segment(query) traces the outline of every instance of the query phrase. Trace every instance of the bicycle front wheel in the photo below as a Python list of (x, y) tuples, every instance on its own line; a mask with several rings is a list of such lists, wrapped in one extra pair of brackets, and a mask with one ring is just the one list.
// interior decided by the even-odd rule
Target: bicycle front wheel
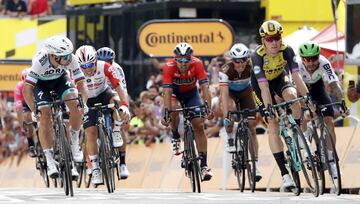
[[(330, 177), (331, 185), (331, 187), (333, 191), (336, 195), (340, 195), (341, 193), (342, 186), (341, 181), (341, 177), (338, 154), (337, 155), (336, 146), (334, 141), (327, 126), (326, 125), (322, 127), (321, 133), (324, 146), (324, 154)], [(327, 145), (326, 140), (330, 141), (330, 147)], [(328, 155), (328, 150), (331, 150), (331, 155)]]
[[(256, 187), (256, 158), (255, 151), (256, 149), (254, 141), (252, 140), (250, 131), (247, 127), (248, 137), (248, 145), (245, 145), (248, 149), (246, 157), (247, 158), (246, 165), (247, 163), (246, 169), (247, 167), (247, 172), (249, 185), (251, 192), (254, 192)], [(249, 156), (250, 153), (250, 158)]]
[(235, 147), (236, 151), (237, 152), (233, 153), (233, 165), (237, 179), (238, 184), (240, 192), (243, 192), (245, 187), (245, 167), (246, 169), (245, 162), (245, 153), (243, 145), (244, 145), (244, 136), (243, 138), (240, 131), (242, 131), (238, 128), (235, 139)]
[(192, 191), (195, 192), (201, 193), (201, 186), (200, 181), (201, 183), (200, 170), (199, 162), (198, 160), (195, 147), (193, 133), (191, 129), (187, 129), (185, 132), (184, 141), (185, 146), (184, 151), (185, 157), (188, 160), (187, 169), (189, 176), (192, 188)]
[(293, 128), (294, 132), (293, 138), (295, 138), (299, 160), (300, 158), (302, 172), (311, 192), (315, 197), (319, 197), (319, 190), (318, 177), (317, 169), (314, 163), (314, 158), (312, 152), (310, 151), (309, 142), (305, 137), (304, 135), (298, 126), (299, 125), (295, 125)]
[(61, 149), (61, 154), (63, 163), (61, 166), (62, 166), (62, 178), (64, 185), (65, 194), (68, 195), (72, 196), (74, 195), (73, 191), (72, 178), (71, 167), (72, 165), (70, 152), (71, 152), (69, 144), (67, 140), (67, 136), (65, 127), (63, 124), (59, 123), (59, 133)]
[(111, 172), (113, 168), (110, 166), (110, 162), (108, 156), (110, 152), (109, 145), (109, 143), (106, 137), (104, 129), (100, 126), (99, 128), (98, 126), (98, 136), (100, 139), (100, 149), (99, 153), (101, 161), (101, 166), (102, 172), (104, 176), (105, 183), (108, 191), (108, 193), (112, 193), (113, 191), (111, 184)]

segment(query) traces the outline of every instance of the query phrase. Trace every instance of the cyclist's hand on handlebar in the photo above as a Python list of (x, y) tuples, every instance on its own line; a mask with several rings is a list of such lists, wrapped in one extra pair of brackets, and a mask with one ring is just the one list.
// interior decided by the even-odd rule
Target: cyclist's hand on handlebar
[(166, 127), (168, 127), (170, 123), (171, 120), (168, 118), (169, 119), (165, 118), (165, 116), (161, 118), (161, 124)]
[(119, 110), (119, 114), (121, 119), (125, 124), (129, 121), (130, 117), (130, 113), (128, 107), (124, 105), (121, 105), (118, 110)]
[(209, 110), (207, 114), (207, 119), (210, 120), (214, 119), (214, 112), (210, 110)]
[(226, 128), (230, 125), (231, 121), (229, 118), (226, 117), (223, 119), (223, 123)]
[(350, 113), (350, 111), (346, 106), (344, 98), (341, 102), (340, 113), (342, 116), (343, 117), (345, 117), (349, 115)]
[(270, 105), (265, 108), (263, 108), (263, 112), (265, 121), (268, 123), (270, 119), (274, 118), (274, 114), (272, 110)]

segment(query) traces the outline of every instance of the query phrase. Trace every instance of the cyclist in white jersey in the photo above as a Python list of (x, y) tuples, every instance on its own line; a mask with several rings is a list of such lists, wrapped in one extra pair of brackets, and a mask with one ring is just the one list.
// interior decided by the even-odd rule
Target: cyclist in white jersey
[[(107, 62), (115, 67), (116, 74), (119, 76), (123, 89), (127, 92), (127, 88), (124, 71), (120, 65), (114, 61), (115, 56), (115, 52), (110, 48), (106, 47), (103, 47), (97, 50), (97, 54), (98, 60), (101, 60)], [(119, 155), (120, 157), (120, 164), (119, 162), (120, 168), (119, 166), (120, 171), (120, 175), (121, 179), (127, 179), (130, 173), (129, 172), (126, 163), (126, 150), (127, 138), (127, 134), (124, 129), (123, 127), (121, 130), (121, 135), (124, 142), (123, 146), (120, 147)]]
[[(73, 99), (78, 97), (78, 92), (74, 84), (70, 79), (66, 70), (71, 70), (74, 74), (74, 80), (81, 93), (84, 102), (86, 103), (88, 94), (86, 84), (84, 80), (84, 76), (80, 69), (79, 65), (73, 54), (73, 44), (68, 38), (61, 36), (54, 36), (47, 39), (43, 48), (35, 54), (32, 60), (32, 66), (30, 72), (26, 78), (23, 91), (24, 98), (31, 111), (35, 113), (35, 103), (41, 104), (42, 103), (51, 102), (51, 96), (50, 91), (55, 91), (59, 98), (63, 100)], [(52, 128), (51, 111), (49, 106), (43, 106), (39, 108), (40, 113), (39, 116), (40, 121), (39, 134), (40, 141), (47, 161), (48, 175), (55, 179), (58, 175), (58, 169), (53, 158), (53, 152), (52, 148), (54, 133)], [(79, 145), (79, 131), (82, 124), (83, 114), (84, 110), (79, 109), (79, 104), (77, 100), (73, 100), (65, 102), (70, 111), (70, 118), (71, 148), (75, 163), (83, 161), (83, 154), (80, 150)], [(74, 176), (78, 175), (74, 168), (72, 172)]]
[[(79, 47), (75, 53), (81, 68), (84, 73), (89, 91), (89, 98), (87, 105), (90, 107), (97, 103), (102, 103), (103, 105), (113, 103), (119, 103), (120, 116), (117, 110), (114, 110), (112, 114), (114, 121), (113, 133), (112, 134), (114, 147), (120, 147), (124, 144), (120, 133), (121, 125), (129, 120), (130, 115), (128, 107), (128, 103), (127, 94), (124, 89), (118, 76), (115, 71), (115, 67), (108, 63), (103, 61), (97, 60), (97, 53), (94, 47), (87, 45)], [(86, 146), (92, 165), (92, 183), (97, 184), (102, 184), (102, 174), (99, 167), (97, 143), (97, 128), (96, 124), (97, 120), (96, 110), (91, 110), (85, 115), (84, 124), (85, 134), (87, 138), (87, 142)], [(108, 85), (107, 80), (111, 82), (111, 85), (117, 94), (116, 95)]]
[[(296, 61), (297, 61), (300, 71), (302, 77), (309, 90), (312, 100), (319, 105), (323, 105), (331, 103), (331, 99), (325, 89), (324, 84), (323, 77), (325, 77), (327, 82), (330, 86), (336, 93), (336, 99), (343, 102), (342, 111), (346, 111), (343, 91), (339, 83), (339, 80), (332, 67), (330, 61), (320, 54), (320, 49), (319, 45), (313, 42), (307, 42), (300, 45), (299, 49), (299, 53), (300, 57), (297, 57)], [(334, 111), (332, 106), (328, 106), (324, 113), (324, 117), (326, 125), (328, 126), (334, 141), (336, 141), (336, 137), (335, 133), (333, 120), (334, 118)], [(330, 164), (332, 171), (337, 173), (336, 170), (336, 166), (334, 162), (331, 162)], [(328, 149), (328, 155), (332, 157), (332, 151)], [(335, 173), (333, 176), (337, 177)], [(330, 141), (327, 142), (330, 144)], [(305, 129), (307, 128), (303, 127)]]

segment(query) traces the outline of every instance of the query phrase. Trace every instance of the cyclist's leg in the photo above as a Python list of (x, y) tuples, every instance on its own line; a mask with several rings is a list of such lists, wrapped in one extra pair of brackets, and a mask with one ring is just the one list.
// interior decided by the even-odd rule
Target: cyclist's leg
[[(69, 110), (70, 115), (69, 115), (71, 146), (72, 154), (75, 162), (82, 162), (83, 158), (83, 154), (81, 150), (80, 151), (79, 140), (79, 136), (80, 130), (82, 123), (83, 114), (80, 110), (79, 103), (77, 100), (71, 100), (65, 102)], [(61, 100), (66, 100), (73, 99), (78, 97), (78, 92), (74, 84), (70, 79), (66, 73), (64, 73), (59, 79), (58, 77), (56, 88), (55, 90), (58, 96)]]
[[(98, 147), (97, 142), (98, 134), (96, 125), (96, 111), (92, 110), (88, 110), (90, 111), (84, 116), (84, 122), (83, 126), (85, 130), (86, 142), (86, 150), (89, 156), (91, 162), (92, 178), (92, 183), (97, 184), (103, 183), (102, 182), (102, 175), (100, 170), (98, 154)], [(92, 107), (95, 103), (99, 102), (101, 102), (96, 100), (96, 98), (89, 98), (87, 102), (87, 107)]]
[[(43, 107), (39, 107), (39, 117), (40, 121), (39, 130), (39, 139), (43, 149), (44, 154), (46, 158), (48, 170), (48, 175), (51, 177), (57, 177), (58, 172), (53, 156), (53, 147), (54, 133), (53, 128), (53, 124), (50, 107), (46, 106), (41, 106)], [(34, 89), (34, 96), (37, 103), (39, 106), (42, 103), (50, 102), (51, 100), (50, 91), (46, 87), (44, 81), (38, 81)], [(46, 82), (49, 87), (52, 83)]]
[[(174, 112), (170, 114), (171, 123), (170, 123), (172, 134), (172, 140), (171, 140), (173, 147), (173, 154), (176, 155), (180, 155), (181, 152), (180, 147), (180, 135), (178, 131), (179, 119), (179, 114)], [(175, 89), (174, 92), (172, 96), (171, 97), (171, 105), (172, 109), (176, 109), (180, 107), (178, 101), (176, 100), (181, 100), (181, 97), (177, 93)]]
[[(239, 123), (233, 121), (232, 119), (230, 123), (227, 127), (226, 125), (225, 128), (227, 135), (227, 151), (231, 153), (236, 151), (235, 144), (235, 136), (237, 128), (237, 124)], [(229, 89), (229, 95), (231, 99), (232, 100), (228, 100), (228, 104), (222, 104), (228, 106), (228, 110), (231, 111), (236, 110), (236, 106), (234, 100), (235, 102), (236, 98), (235, 94), (231, 91)]]
[[(285, 157), (283, 150), (283, 144), (279, 135), (279, 124), (276, 119), (269, 119), (268, 124), (268, 139), (271, 152), (272, 152), (280, 171), (283, 178), (283, 185), (286, 187), (294, 186), (294, 182), (292, 181), (288, 171), (285, 165), (286, 162)], [(264, 115), (262, 111), (265, 106), (264, 105), (261, 95), (261, 91), (258, 85), (256, 78), (253, 75), (251, 78), (251, 84), (252, 86), (254, 99), (258, 106), (260, 111), (260, 113), (264, 118)], [(269, 86), (270, 92), (273, 92), (275, 88), (279, 85), (276, 80), (274, 80), (269, 82)], [(274, 97), (273, 99), (273, 104), (274, 102)]]
[[(284, 74), (279, 77), (278, 76), (277, 83), (278, 84), (277, 87), (276, 86), (275, 91), (277, 95), (282, 97), (285, 101), (288, 101), (297, 98), (297, 92), (295, 88), (291, 82), (289, 77), (288, 75), (284, 73)], [(300, 101), (298, 101), (291, 106), (292, 113), (295, 119), (296, 123), (301, 127), (300, 120), (302, 114)]]
[(34, 126), (32, 124), (33, 120), (32, 119), (32, 114), (30, 110), (31, 109), (24, 109), (23, 115), (23, 119), (24, 123), (29, 124), (31, 125), (27, 125), (26, 137), (27, 137), (29, 152), (30, 156), (34, 156), (36, 155), (35, 148), (34, 136), (35, 136)]

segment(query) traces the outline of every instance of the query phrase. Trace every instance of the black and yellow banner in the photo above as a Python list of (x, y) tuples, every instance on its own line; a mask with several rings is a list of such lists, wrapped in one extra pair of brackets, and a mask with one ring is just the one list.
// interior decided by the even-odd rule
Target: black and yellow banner
[(125, 1), (123, 0), (67, 0), (66, 3), (69, 7), (70, 6), (82, 5), (95, 4), (110, 3), (123, 2)]

